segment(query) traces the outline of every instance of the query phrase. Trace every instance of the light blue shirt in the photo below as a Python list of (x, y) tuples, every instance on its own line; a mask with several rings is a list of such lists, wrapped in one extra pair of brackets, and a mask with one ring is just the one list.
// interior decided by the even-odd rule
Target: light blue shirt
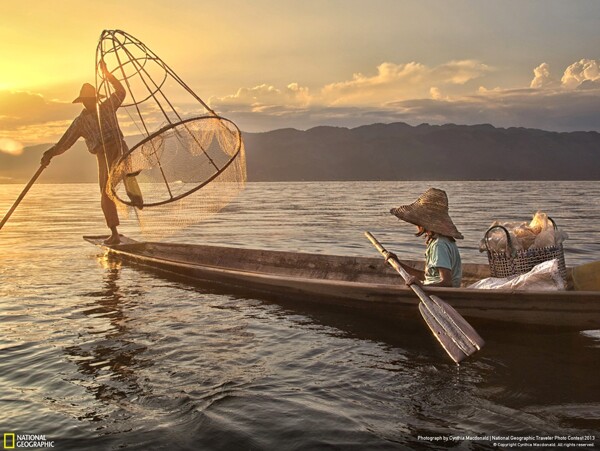
[(462, 276), (462, 265), (459, 251), (456, 243), (443, 236), (438, 236), (428, 243), (425, 254), (426, 258), (425, 265), (425, 285), (442, 282), (439, 269), (444, 268), (451, 271), (453, 287), (460, 287)]

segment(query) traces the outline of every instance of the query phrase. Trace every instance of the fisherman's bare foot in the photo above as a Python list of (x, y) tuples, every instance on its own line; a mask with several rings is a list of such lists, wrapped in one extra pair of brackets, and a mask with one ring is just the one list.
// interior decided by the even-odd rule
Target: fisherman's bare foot
[(120, 238), (118, 234), (114, 234), (104, 241), (104, 244), (109, 245), (115, 245), (120, 243)]

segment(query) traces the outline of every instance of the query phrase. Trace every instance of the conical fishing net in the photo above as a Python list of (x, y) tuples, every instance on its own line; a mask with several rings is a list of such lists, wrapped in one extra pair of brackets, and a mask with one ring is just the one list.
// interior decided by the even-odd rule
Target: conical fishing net
[[(117, 112), (119, 124), (130, 145), (120, 144), (120, 158), (112, 165), (107, 189), (117, 205), (134, 207), (143, 233), (152, 236), (165, 236), (191, 224), (199, 222), (226, 206), (245, 187), (246, 175), (245, 153), (240, 130), (232, 121), (219, 116), (188, 87), (178, 75), (142, 42), (121, 30), (104, 30), (96, 51), (96, 82), (99, 93), (109, 98), (115, 89), (101, 69), (100, 62), (104, 61), (109, 72), (113, 74), (126, 90), (126, 97)], [(103, 137), (105, 147), (115, 137)]]

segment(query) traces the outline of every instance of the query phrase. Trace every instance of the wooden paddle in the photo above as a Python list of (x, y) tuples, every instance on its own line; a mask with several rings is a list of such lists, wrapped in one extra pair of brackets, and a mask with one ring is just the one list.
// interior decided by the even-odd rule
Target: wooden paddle
[(8, 220), (17, 207), (35, 182), (42, 172), (47, 166), (41, 165), (40, 167), (23, 190), (15, 202), (4, 217), (0, 223), (0, 231), (4, 225)]
[[(422, 316), (437, 339), (452, 359), (458, 364), (464, 359), (481, 349), (486, 344), (472, 326), (451, 306), (436, 296), (428, 296), (419, 285), (411, 284), (410, 287), (420, 299), (419, 308)], [(370, 232), (364, 232), (366, 236), (391, 266), (402, 276), (405, 281), (410, 277), (408, 273), (400, 264), (378, 241)]]

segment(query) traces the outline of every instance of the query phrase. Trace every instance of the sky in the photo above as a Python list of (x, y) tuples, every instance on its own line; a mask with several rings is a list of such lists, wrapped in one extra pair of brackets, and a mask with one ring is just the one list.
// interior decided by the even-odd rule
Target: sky
[(261, 0), (205, 0), (49, 1), (3, 2), (0, 24), (0, 151), (17, 155), (26, 146), (57, 141), (82, 108), (72, 102), (84, 82), (94, 83), (96, 49), (102, 29), (121, 29), (141, 40), (171, 67), (214, 111), (236, 122), (242, 131), (255, 132), (290, 127), (302, 130), (321, 125), (352, 127), (379, 122), (489, 124), (499, 127), (526, 127), (557, 131), (600, 131), (600, 2), (593, 0)]

